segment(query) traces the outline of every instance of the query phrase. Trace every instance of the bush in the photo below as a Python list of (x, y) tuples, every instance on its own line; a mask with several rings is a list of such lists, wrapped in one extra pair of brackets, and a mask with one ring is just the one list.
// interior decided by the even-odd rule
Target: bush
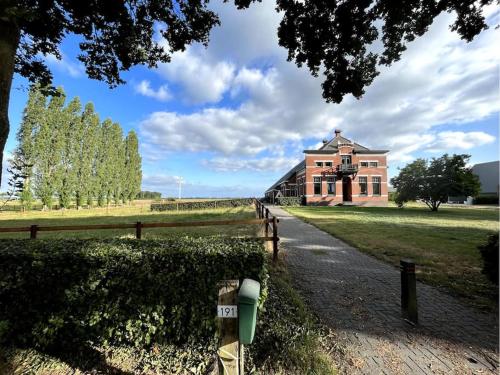
[(298, 206), (302, 204), (302, 200), (301, 197), (279, 197), (275, 199), (275, 203), (276, 205), (285, 206)]
[(481, 253), (483, 261), (483, 268), (482, 273), (486, 275), (491, 282), (497, 285), (499, 284), (499, 234), (497, 233), (489, 236), (485, 244), (478, 247)]
[(205, 341), (214, 335), (216, 328), (217, 283), (221, 280), (251, 278), (265, 282), (266, 278), (265, 264), (266, 254), (260, 241), (256, 239), (246, 239), (212, 237), (208, 238), (184, 238), (173, 240), (134, 240), (130, 239), (94, 240), (0, 240), (0, 341), (16, 345), (32, 345), (38, 348), (54, 348), (86, 342), (96, 345), (119, 344), (147, 347), (153, 344), (173, 343), (177, 344), (190, 341)]
[(169, 203), (155, 203), (151, 204), (151, 211), (162, 211), (189, 210), (206, 209), (238, 207), (247, 206), (253, 203), (253, 198), (242, 198), (240, 199), (226, 199), (222, 200), (200, 201), (191, 202)]
[(486, 196), (479, 196), (475, 198), (474, 197), (473, 204), (494, 204), (498, 205), (499, 203), (499, 197), (495, 196), (488, 196), (484, 195)]

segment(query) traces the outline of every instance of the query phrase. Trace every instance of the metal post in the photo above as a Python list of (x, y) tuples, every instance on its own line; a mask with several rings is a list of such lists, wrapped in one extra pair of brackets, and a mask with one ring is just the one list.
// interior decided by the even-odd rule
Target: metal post
[(278, 220), (277, 220), (276, 216), (273, 216), (273, 223), (272, 221), (273, 229), (273, 262), (276, 262), (278, 259), (278, 228), (277, 224)]
[(36, 239), (37, 237), (38, 226), (36, 225), (31, 225), (30, 230), (30, 239)]
[(418, 324), (418, 312), (417, 299), (416, 286), (415, 265), (413, 261), (408, 259), (400, 259), (401, 279), (401, 299), (402, 317), (407, 321), (413, 324)]
[(142, 235), (142, 226), (141, 222), (136, 222), (136, 237), (137, 239), (141, 239)]

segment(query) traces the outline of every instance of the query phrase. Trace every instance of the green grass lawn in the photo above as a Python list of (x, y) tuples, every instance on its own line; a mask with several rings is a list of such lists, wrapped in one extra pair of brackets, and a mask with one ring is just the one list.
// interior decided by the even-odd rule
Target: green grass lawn
[(398, 267), (400, 258), (411, 258), (417, 263), (417, 278), (434, 286), (444, 287), (475, 305), (487, 309), (497, 309), (498, 288), (490, 283), (481, 272), (482, 262), (477, 246), (485, 242), (488, 234), (495, 233), (499, 228), (499, 210), (494, 208), (461, 208), (441, 207), (438, 212), (432, 212), (424, 206), (413, 205), (402, 209), (395, 207), (294, 207), (286, 208), (289, 212), (356, 247), (362, 251)]
[[(254, 207), (245, 207), (180, 211), (151, 212), (148, 206), (140, 205), (126, 207), (99, 208), (76, 210), (33, 211), (25, 212), (0, 212), (0, 227), (6, 227), (29, 226), (34, 224), (47, 226), (56, 225), (122, 224), (133, 223), (140, 221), (144, 223), (151, 222), (183, 222), (190, 221), (252, 219), (256, 217)], [(158, 238), (185, 235), (205, 236), (209, 235), (254, 236), (257, 230), (257, 225), (232, 225), (230, 226), (220, 226), (172, 228), (144, 228), (142, 232), (142, 238)], [(135, 229), (119, 230), (70, 231), (56, 232), (39, 232), (36, 238), (96, 238), (135, 237)], [(19, 233), (0, 233), (0, 238), (29, 238), (29, 231)]]

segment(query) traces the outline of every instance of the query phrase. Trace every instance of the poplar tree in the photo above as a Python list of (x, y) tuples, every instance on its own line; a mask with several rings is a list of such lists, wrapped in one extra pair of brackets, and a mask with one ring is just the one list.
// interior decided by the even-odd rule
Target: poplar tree
[(124, 200), (129, 202), (135, 198), (140, 193), (142, 177), (141, 162), (141, 158), (138, 147), (138, 139), (135, 131), (131, 130), (127, 135), (125, 142), (125, 164), (124, 187)]
[(98, 139), (100, 128), (99, 116), (94, 112), (94, 107), (92, 103), (87, 103), (86, 105), (79, 124), (81, 137), (76, 154), (76, 158), (75, 162), (77, 173), (75, 192), (75, 196), (77, 207), (82, 206), (86, 200), (88, 207), (93, 205), (94, 190), (97, 183), (95, 172), (98, 144)]
[(108, 191), (108, 204), (112, 197), (115, 204), (119, 204), (123, 188), (123, 181), (125, 173), (125, 146), (123, 138), (123, 131), (118, 123), (112, 123), (109, 148), (110, 150), (109, 170), (110, 176), (110, 183)]
[(98, 205), (101, 207), (110, 202), (110, 197), (108, 200), (108, 192), (110, 191), (111, 181), (110, 165), (111, 157), (110, 145), (112, 121), (108, 118), (102, 124), (100, 130), (100, 135), (98, 143), (96, 166), (96, 184), (95, 191)]
[(81, 106), (79, 98), (75, 97), (70, 102), (60, 113), (61, 117), (58, 123), (58, 129), (57, 133), (60, 145), (60, 162), (56, 171), (56, 181), (59, 181), (59, 192), (58, 190), (60, 208), (69, 208), (75, 191), (77, 175), (77, 168), (80, 163), (78, 149), (83, 137), (83, 133), (81, 130)]
[(63, 118), (62, 113), (65, 100), (65, 95), (62, 88), (57, 88), (57, 95), (52, 96), (47, 109), (46, 115), (41, 122), (35, 141), (36, 159), (34, 167), (35, 193), (37, 197), (41, 200), (45, 210), (52, 207), (54, 194), (58, 191), (61, 184), (58, 170), (61, 159), (61, 150), (63, 146), (63, 141), (59, 135), (62, 125)]
[(32, 189), (33, 166), (35, 162), (35, 138), (37, 133), (46, 113), (46, 97), (42, 94), (38, 85), (33, 85), (29, 92), (27, 104), (23, 112), (23, 118), (16, 136), (18, 144), (13, 153), (13, 157), (10, 163), (11, 173), (18, 177), (18, 192), (21, 203), (23, 209), (30, 209), (34, 200)]

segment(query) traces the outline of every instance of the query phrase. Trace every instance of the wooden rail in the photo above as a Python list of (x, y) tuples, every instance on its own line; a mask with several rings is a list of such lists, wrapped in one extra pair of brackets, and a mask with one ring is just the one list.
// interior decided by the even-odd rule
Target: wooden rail
[[(133, 224), (106, 224), (84, 225), (50, 226), (45, 226), (33, 225), (25, 227), (0, 227), (0, 233), (25, 232), (30, 232), (30, 239), (37, 239), (37, 232), (69, 231), (92, 230), (121, 229), (136, 229), (136, 238), (140, 239), (142, 236), (142, 228), (162, 228), (185, 227), (210, 226), (240, 225), (244, 224), (253, 225), (258, 224), (267, 226), (272, 223), (272, 219), (239, 219), (241, 220), (207, 221), (181, 222), (172, 222), (166, 223), (159, 222), (147, 223), (137, 222)], [(274, 241), (275, 237), (266, 235), (259, 238), (265, 241)]]
[(135, 229), (137, 239), (142, 239), (142, 230), (145, 228), (164, 228), (187, 227), (215, 226), (238, 225), (261, 225), (262, 227), (260, 239), (272, 243), (273, 257), (273, 261), (278, 260), (278, 245), (279, 241), (277, 225), (279, 221), (276, 217), (271, 215), (268, 209), (259, 201), (255, 199), (254, 203), (257, 213), (257, 219), (219, 220), (180, 222), (149, 222), (145, 223), (139, 222), (127, 224), (102, 224), (80, 225), (61, 225), (51, 226), (35, 225), (20, 227), (0, 227), (0, 233), (25, 232), (30, 232), (30, 239), (36, 239), (38, 232), (71, 231), (94, 230), (127, 229)]
[[(278, 229), (278, 225), (279, 221), (276, 216), (271, 215), (269, 209), (262, 204), (259, 200), (255, 199), (254, 203), (256, 211), (256, 215), (258, 219), (263, 220), (263, 232), (264, 238), (270, 238), (270, 241), (272, 241), (273, 259), (274, 263), (278, 260), (279, 244)], [(269, 231), (271, 231), (271, 236), (269, 236)]]

